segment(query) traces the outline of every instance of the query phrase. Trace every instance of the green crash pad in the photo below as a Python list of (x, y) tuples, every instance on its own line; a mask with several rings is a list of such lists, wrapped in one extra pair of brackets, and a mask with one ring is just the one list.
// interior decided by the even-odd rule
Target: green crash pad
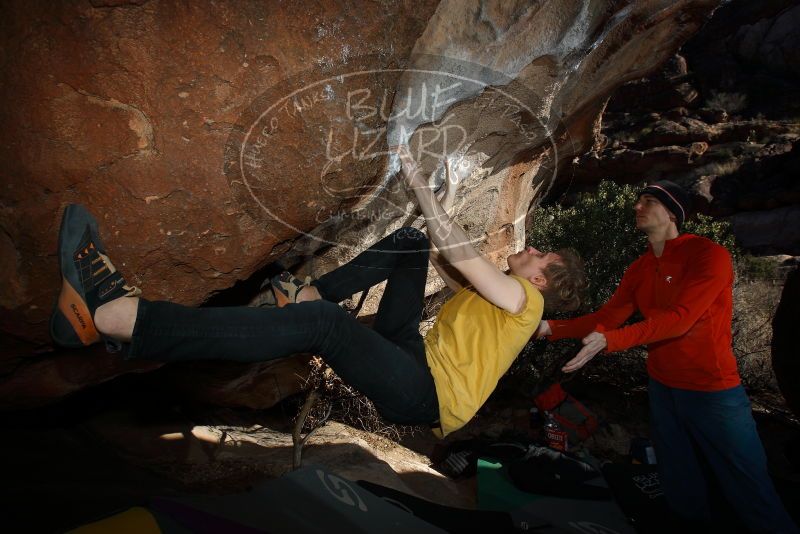
[[(527, 519), (532, 524), (539, 524), (545, 519), (555, 531), (580, 533), (595, 532), (633, 534), (635, 531), (614, 500), (605, 501), (563, 498), (525, 492), (518, 489), (509, 476), (508, 467), (498, 460), (480, 458), (478, 462), (478, 507), (484, 510), (509, 511), (517, 524)], [(589, 483), (605, 486), (605, 481), (600, 477)]]

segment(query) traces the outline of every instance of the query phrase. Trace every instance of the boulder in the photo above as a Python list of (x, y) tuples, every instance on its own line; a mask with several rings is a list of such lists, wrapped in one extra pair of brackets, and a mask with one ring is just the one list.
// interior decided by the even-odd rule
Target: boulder
[[(37, 342), (46, 342), (46, 322), (60, 282), (55, 258), (57, 230), (63, 206), (71, 202), (84, 203), (98, 218), (111, 258), (133, 283), (144, 287), (148, 297), (195, 305), (249, 275), (287, 250), (284, 242), (297, 234), (279, 223), (251, 218), (222, 170), (226, 140), (242, 114), (265, 89), (306, 70), (312, 65), (349, 61), (350, 55), (384, 55), (388, 62), (406, 57), (436, 9), (436, 2), (419, 3), (407, 14), (400, 2), (384, 6), (365, 1), (356, 6), (325, 4), (317, 12), (277, 3), (204, 5), (157, 2), (109, 4), (30, 5), (24, 2), (4, 4), (3, 59), (7, 72), (15, 72), (1, 87), (2, 111), (8, 122), (0, 146), (5, 175), (0, 220), (3, 261), (10, 274), (1, 283), (3, 330)], [(297, 153), (295, 164), (282, 169), (281, 181), (293, 186), (274, 198), (274, 205), (298, 213), (297, 225), (306, 231), (318, 224), (312, 217), (299, 215), (305, 193), (301, 171), (305, 154)], [(352, 179), (364, 181), (377, 171), (366, 169)]]
[[(265, 426), (215, 425), (196, 425), (181, 417), (172, 417), (160, 422), (144, 421), (138, 416), (112, 411), (87, 423), (86, 430), (133, 463), (178, 480), (190, 488), (209, 487), (245, 487), (258, 479), (278, 477), (292, 469), (293, 448), (291, 435)], [(431, 468), (428, 458), (387, 439), (335, 422), (329, 422), (315, 431), (303, 448), (302, 465), (317, 465), (351, 480), (365, 480), (446, 505), (467, 508), (476, 506), (472, 493)]]
[(740, 212), (731, 217), (734, 233), (740, 246), (758, 255), (784, 254), (795, 255), (800, 255), (800, 204), (764, 211)]
[[(422, 165), (441, 182), (441, 157), (457, 158), (463, 181), (458, 218), (488, 257), (503, 267), (505, 255), (523, 244), (525, 215), (561, 178), (556, 169), (593, 145), (592, 131), (606, 99), (618, 85), (649, 74), (700, 27), (719, 1), (703, 0), (583, 3), (560, 1), (541, 4), (446, 0), (417, 2), (411, 10), (405, 2), (330, 4), (302, 10), (290, 3), (178, 5), (166, 2), (38, 4), (4, 3), (0, 53), (9, 77), (0, 89), (0, 110), (7, 119), (0, 135), (0, 152), (6, 176), (0, 198), (0, 250), (8, 275), (0, 283), (0, 329), (36, 344), (47, 344), (47, 318), (59, 287), (55, 238), (63, 205), (83, 202), (97, 216), (112, 259), (129, 281), (144, 288), (146, 297), (195, 306), (247, 279), (275, 260), (313, 272), (316, 265), (337, 266), (397, 226), (420, 223), (408, 194), (394, 178), (397, 163), (385, 155), (386, 141), (408, 140), (421, 153)], [(130, 370), (122, 361), (95, 382)], [(11, 404), (10, 390), (0, 385), (0, 407)]]
[(800, 266), (796, 268), (788, 274), (772, 323), (773, 334), (771, 346), (773, 367), (778, 384), (787, 404), (794, 414), (800, 416), (800, 389), (798, 385), (797, 377), (800, 373), (800, 353), (794, 336), (797, 326), (797, 319), (800, 314)]

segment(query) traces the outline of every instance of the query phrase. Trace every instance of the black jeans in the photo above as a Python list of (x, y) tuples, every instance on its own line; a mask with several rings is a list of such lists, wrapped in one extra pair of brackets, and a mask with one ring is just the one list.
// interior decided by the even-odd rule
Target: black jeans
[[(283, 308), (231, 307), (223, 308), (191, 308), (168, 302), (150, 302), (141, 298), (128, 357), (166, 361), (210, 360), (214, 359), (254, 362), (275, 359), (303, 352), (319, 354), (343, 380), (371, 399), (382, 416), (391, 422), (405, 424), (428, 424), (438, 420), (438, 403), (433, 378), (428, 367), (422, 338), (419, 333), (428, 263), (428, 239), (414, 228), (400, 228), (351, 261), (314, 282), (324, 300), (287, 305)], [(362, 324), (336, 303), (385, 280), (387, 284), (372, 329)]]

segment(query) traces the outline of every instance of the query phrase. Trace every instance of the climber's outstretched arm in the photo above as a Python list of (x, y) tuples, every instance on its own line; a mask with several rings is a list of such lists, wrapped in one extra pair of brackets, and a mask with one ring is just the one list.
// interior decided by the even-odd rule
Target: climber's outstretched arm
[[(503, 272), (479, 253), (461, 227), (453, 221), (441, 204), (417, 165), (406, 145), (401, 145), (396, 149), (401, 161), (401, 173), (407, 186), (414, 192), (426, 221), (429, 237), (447, 263), (455, 267), (474, 288), (485, 298), (497, 306), (513, 313), (519, 312), (525, 306), (525, 291), (520, 283)], [(449, 161), (444, 164), (449, 166)]]

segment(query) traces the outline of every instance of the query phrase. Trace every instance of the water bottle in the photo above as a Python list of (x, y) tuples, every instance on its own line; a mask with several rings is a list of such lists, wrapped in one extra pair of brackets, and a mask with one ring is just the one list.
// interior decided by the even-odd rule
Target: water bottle
[(568, 448), (567, 432), (562, 429), (550, 412), (545, 411), (545, 423), (544, 427), (545, 435), (545, 439), (548, 447), (559, 451), (566, 452)]
[(635, 437), (630, 440), (631, 442), (629, 454), (632, 460), (632, 463), (653, 465), (657, 463), (655, 451), (651, 443), (647, 438), (639, 437)]

